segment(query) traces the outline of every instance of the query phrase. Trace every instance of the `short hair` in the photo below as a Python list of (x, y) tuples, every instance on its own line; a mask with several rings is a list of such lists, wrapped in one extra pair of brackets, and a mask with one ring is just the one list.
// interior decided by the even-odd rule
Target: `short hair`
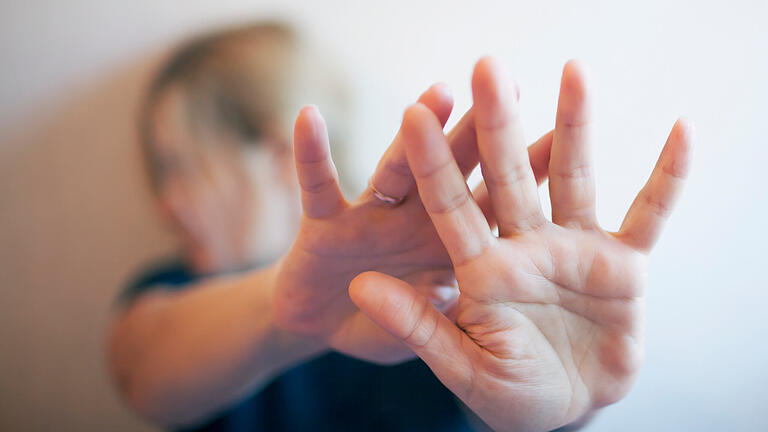
[(153, 189), (157, 191), (161, 176), (160, 168), (153, 146), (154, 134), (153, 113), (160, 98), (169, 87), (178, 85), (188, 101), (186, 109), (192, 128), (209, 130), (232, 137), (239, 143), (248, 144), (257, 142), (268, 132), (266, 128), (271, 127), (287, 114), (290, 104), (293, 62), (296, 52), (296, 37), (294, 31), (286, 24), (275, 22), (263, 22), (224, 30), (197, 37), (181, 45), (161, 67), (151, 80), (138, 118), (139, 135)]

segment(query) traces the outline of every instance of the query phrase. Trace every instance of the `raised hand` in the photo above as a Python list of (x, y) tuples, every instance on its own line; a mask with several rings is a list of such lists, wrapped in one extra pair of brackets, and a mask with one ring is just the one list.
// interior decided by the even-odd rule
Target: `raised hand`
[(645, 285), (647, 256), (673, 206), (688, 169), (692, 129), (683, 119), (675, 124), (652, 175), (632, 205), (619, 232), (610, 234), (596, 225), (594, 179), (590, 159), (588, 94), (582, 68), (572, 61), (564, 67), (549, 168), (552, 221), (547, 220), (540, 209), (535, 179), (525, 151), (516, 93), (494, 61), (485, 58), (477, 64), (472, 80), (477, 140), (482, 168), (500, 233), (494, 236), (476, 200), (472, 197), (434, 115), (420, 103), (410, 107), (405, 116), (419, 119), (419, 131), (406, 141), (406, 153), (423, 203), (452, 261), (460, 290), (455, 324), (406, 282), (374, 272), (361, 274), (350, 285), (350, 296), (363, 312), (411, 349), (428, 364), (439, 379), (495, 430), (549, 430), (573, 422), (597, 408), (617, 401), (630, 390), (642, 359), (643, 290)]
[[(279, 326), (300, 334), (317, 336), (334, 349), (358, 357), (378, 362), (396, 362), (414, 356), (410, 350), (360, 313), (347, 294), (348, 283), (358, 274), (367, 270), (374, 270), (409, 280), (445, 312), (449, 312), (456, 299), (455, 280), (449, 258), (416, 193), (406, 158), (404, 143), (419, 131), (420, 120), (405, 118), (401, 129), (379, 164), (371, 180), (372, 185), (355, 202), (347, 203), (338, 186), (336, 170), (331, 159), (325, 124), (316, 108), (308, 107), (302, 110), (296, 122), (294, 144), (298, 178), (301, 186), (304, 214), (298, 236), (292, 248), (280, 264), (275, 283), (273, 314)], [(466, 176), (478, 163), (473, 114), (471, 109), (447, 137), (449, 147), (461, 167), (461, 175)], [(441, 131), (452, 110), (452, 97), (445, 86), (434, 85), (418, 99), (432, 115)], [(552, 136), (551, 132), (530, 147), (531, 164), (541, 181), (545, 176)], [(480, 187), (475, 193), (479, 204), (489, 207), (486, 188)], [(381, 196), (402, 199), (399, 205), (387, 204), (374, 196), (373, 187)]]

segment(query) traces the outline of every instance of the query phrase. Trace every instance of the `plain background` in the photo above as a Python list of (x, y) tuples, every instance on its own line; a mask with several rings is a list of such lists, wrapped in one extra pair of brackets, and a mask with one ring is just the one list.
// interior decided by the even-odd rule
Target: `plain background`
[(413, 2), (303, 1), (102, 0), (13, 2), (3, 0), (0, 12), (0, 430), (144, 430), (148, 427), (122, 408), (109, 383), (101, 357), (112, 298), (126, 278), (143, 263), (173, 250), (173, 242), (154, 215), (132, 128), (136, 104), (149, 69), (168, 46), (191, 33), (217, 25), (262, 17), (284, 17), (299, 25), (347, 74), (355, 95), (356, 115), (348, 120), (355, 136), (352, 159), (360, 186), (395, 132), (404, 107), (433, 81), (445, 81), (455, 90), (458, 111), (466, 110), (470, 100), (469, 79), (473, 63), (485, 53), (500, 57), (520, 84), (527, 135), (532, 140), (552, 127), (560, 71), (567, 58), (580, 58), (591, 67), (594, 88), (599, 220), (615, 230), (637, 190), (642, 186), (677, 115), (686, 115), (696, 123), (698, 139), (692, 175), (685, 194), (654, 254), (647, 297), (647, 359), (635, 389), (624, 401), (602, 413), (587, 430), (768, 430), (768, 279), (766, 275), (768, 138), (768, 1), (646, 1), (642, 2), (584, 1)]

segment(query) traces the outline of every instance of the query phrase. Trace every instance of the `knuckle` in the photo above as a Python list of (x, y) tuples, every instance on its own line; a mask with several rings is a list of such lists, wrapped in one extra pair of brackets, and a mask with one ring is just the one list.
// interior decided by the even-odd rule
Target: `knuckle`
[(417, 347), (422, 347), (428, 344), (432, 339), (437, 331), (438, 321), (436, 316), (431, 311), (427, 299), (423, 297), (419, 299), (415, 308), (419, 308), (412, 328), (408, 335), (403, 340), (409, 345)]
[(661, 166), (661, 172), (666, 175), (674, 179), (680, 180), (684, 180), (686, 178), (686, 174), (685, 170), (675, 165), (675, 164), (668, 163)]
[(397, 175), (405, 177), (411, 177), (411, 172), (410, 167), (407, 160), (401, 159), (390, 159), (385, 162), (383, 168), (387, 171), (389, 171)]
[(670, 214), (672, 209), (671, 209), (670, 205), (660, 200), (655, 198), (648, 193), (644, 198), (643, 202), (646, 204), (653, 214), (663, 218), (667, 218)]
[(490, 173), (484, 179), (489, 187), (505, 187), (513, 185), (526, 180), (530, 175), (530, 167), (519, 163), (514, 163), (509, 168), (497, 173)]
[(301, 186), (303, 191), (310, 193), (317, 193), (321, 192), (326, 189), (333, 186), (337, 180), (335, 176), (330, 176), (319, 179), (309, 180), (305, 179), (301, 181)]
[(565, 169), (555, 170), (551, 170), (550, 175), (551, 176), (566, 180), (576, 180), (587, 179), (592, 177), (592, 172), (591, 165), (587, 164), (581, 164)]
[(460, 192), (456, 192), (444, 199), (439, 200), (438, 202), (430, 206), (431, 207), (430, 212), (434, 214), (446, 214), (455, 211), (468, 203), (470, 198), (469, 194), (465, 189)]
[(434, 163), (434, 165), (420, 173), (413, 172), (414, 176), (415, 177), (421, 180), (427, 180), (434, 177), (438, 175), (445, 169), (449, 168), (453, 160), (451, 157), (445, 157), (442, 161)]
[(589, 126), (591, 122), (587, 114), (583, 110), (577, 109), (573, 109), (562, 114), (562, 125), (569, 129), (583, 129)]

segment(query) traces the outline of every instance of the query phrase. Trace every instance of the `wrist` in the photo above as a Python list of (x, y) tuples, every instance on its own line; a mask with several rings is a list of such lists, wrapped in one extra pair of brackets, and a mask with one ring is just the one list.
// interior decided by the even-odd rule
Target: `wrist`
[(281, 265), (280, 260), (262, 272), (264, 278), (261, 283), (252, 285), (260, 288), (257, 294), (259, 298), (255, 303), (259, 305), (266, 305), (267, 307), (260, 307), (256, 313), (259, 318), (259, 325), (263, 330), (263, 347), (260, 351), (274, 357), (269, 363), (282, 363), (282, 370), (305, 361), (325, 352), (329, 349), (328, 344), (318, 336), (304, 334), (290, 329), (280, 324), (279, 320), (275, 319), (276, 313), (274, 295), (278, 287), (279, 273)]

